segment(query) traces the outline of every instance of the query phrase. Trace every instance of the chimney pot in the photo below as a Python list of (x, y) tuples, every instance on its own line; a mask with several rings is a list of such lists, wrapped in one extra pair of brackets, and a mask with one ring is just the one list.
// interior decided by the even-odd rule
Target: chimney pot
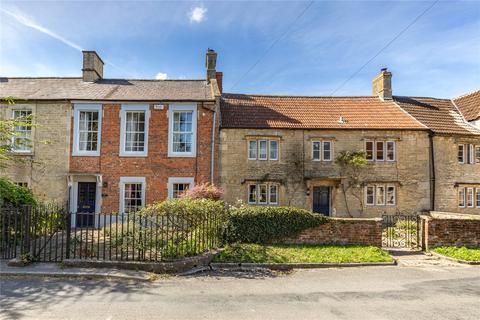
[(386, 68), (382, 68), (380, 72), (372, 81), (372, 91), (373, 95), (378, 96), (383, 100), (387, 100), (392, 99), (392, 85), (391, 81), (392, 77), (392, 73)]
[(83, 78), (82, 76), (84, 82), (94, 82), (98, 80), (103, 78), (103, 69), (104, 63), (98, 54), (94, 51), (82, 51), (83, 55), (83, 67), (82, 72)]

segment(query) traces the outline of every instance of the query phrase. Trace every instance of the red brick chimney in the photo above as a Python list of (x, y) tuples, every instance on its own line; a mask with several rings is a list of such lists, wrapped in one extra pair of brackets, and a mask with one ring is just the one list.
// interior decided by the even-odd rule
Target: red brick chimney
[(216, 74), (215, 74), (217, 82), (220, 92), (221, 94), (223, 91), (223, 72), (216, 72)]

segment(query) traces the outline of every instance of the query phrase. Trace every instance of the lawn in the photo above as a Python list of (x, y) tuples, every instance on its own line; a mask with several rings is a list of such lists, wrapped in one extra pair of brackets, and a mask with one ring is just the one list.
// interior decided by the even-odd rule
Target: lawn
[(433, 251), (439, 254), (447, 256), (453, 258), (461, 260), (470, 261), (479, 261), (480, 263), (480, 247), (476, 248), (456, 247), (439, 247), (434, 249), (433, 250)]
[(214, 258), (214, 262), (256, 263), (344, 263), (367, 262), (391, 262), (392, 258), (387, 252), (379, 248), (371, 246), (348, 246), (326, 245), (266, 245), (266, 246), (254, 244), (234, 244), (225, 246), (224, 250)]

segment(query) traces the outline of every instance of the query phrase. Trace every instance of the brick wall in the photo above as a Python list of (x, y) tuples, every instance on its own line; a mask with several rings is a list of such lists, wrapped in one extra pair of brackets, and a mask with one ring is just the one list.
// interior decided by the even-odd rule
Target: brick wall
[(425, 250), (440, 246), (455, 246), (480, 247), (480, 219), (473, 217), (451, 217), (453, 216), (441, 217), (422, 217), (423, 223), (423, 242)]
[[(213, 112), (204, 107), (202, 103), (198, 103), (197, 116), (197, 157), (168, 157), (168, 106), (163, 110), (157, 110), (150, 108), (148, 151), (148, 157), (119, 157), (120, 139), (120, 104), (103, 104), (103, 111), (101, 152), (99, 157), (75, 156), (70, 156), (70, 172), (76, 174), (101, 174), (103, 179), (101, 206), (102, 212), (117, 212), (119, 208), (120, 177), (145, 177), (146, 183), (146, 191), (145, 200), (146, 204), (166, 199), (168, 190), (167, 183), (169, 177), (193, 177), (196, 184), (210, 181), (211, 174), (212, 134)], [(213, 103), (210, 107), (214, 107)]]
[(354, 245), (369, 245), (381, 247), (382, 243), (382, 218), (367, 218), (363, 219), (347, 218), (331, 218), (328, 222), (317, 227), (305, 230), (299, 234), (296, 238), (286, 240), (285, 243), (292, 244), (331, 244)]

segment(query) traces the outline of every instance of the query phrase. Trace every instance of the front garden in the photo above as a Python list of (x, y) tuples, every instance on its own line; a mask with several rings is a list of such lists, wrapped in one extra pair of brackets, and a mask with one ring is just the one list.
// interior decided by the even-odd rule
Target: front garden
[(480, 262), (480, 247), (475, 248), (459, 247), (445, 246), (443, 247), (438, 247), (433, 249), (432, 251), (439, 254), (451, 258), (471, 262)]

